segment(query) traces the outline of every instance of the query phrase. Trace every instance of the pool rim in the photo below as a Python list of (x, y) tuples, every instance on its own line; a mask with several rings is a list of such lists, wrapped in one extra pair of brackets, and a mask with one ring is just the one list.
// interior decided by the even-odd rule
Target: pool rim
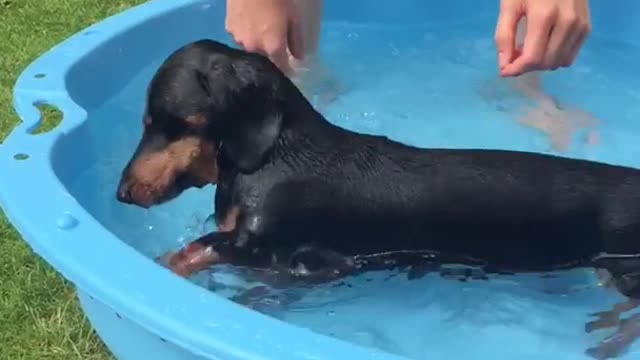
[[(407, 360), (403, 357), (325, 336), (248, 309), (218, 296), (181, 278), (162, 268), (118, 238), (101, 224), (68, 193), (53, 169), (51, 159), (54, 147), (57, 141), (87, 120), (87, 112), (73, 101), (67, 90), (66, 78), (73, 66), (113, 37), (158, 16), (164, 15), (180, 8), (205, 4), (204, 0), (151, 0), (102, 20), (80, 31), (53, 47), (29, 64), (18, 77), (13, 90), (13, 106), (21, 121), (0, 145), (0, 172), (12, 175), (0, 177), (0, 204), (8, 219), (31, 249), (80, 290), (108, 306), (119, 314), (151, 332), (199, 356), (235, 359), (350, 359), (373, 358), (381, 360)], [(64, 114), (64, 119), (54, 130), (33, 136), (30, 131), (39, 125), (40, 115), (35, 105), (44, 101), (59, 108)], [(113, 257), (128, 265), (126, 269), (114, 267)], [(14, 159), (14, 154), (25, 153), (30, 157), (22, 160)]]

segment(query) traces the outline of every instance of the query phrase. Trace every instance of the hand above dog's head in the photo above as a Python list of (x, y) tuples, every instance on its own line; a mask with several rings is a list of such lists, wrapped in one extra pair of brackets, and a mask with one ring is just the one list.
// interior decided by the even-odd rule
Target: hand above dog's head
[(267, 57), (232, 48), (212, 40), (201, 40), (177, 50), (163, 63), (153, 78), (148, 89), (143, 135), (134, 154), (123, 172), (117, 195), (118, 201), (149, 207), (172, 199), (189, 187), (200, 187), (217, 182), (218, 170), (217, 159), (219, 150), (223, 152), (226, 160), (239, 171), (246, 173), (253, 172), (262, 165), (279, 136), (284, 121), (285, 101), (293, 86), (289, 81)]

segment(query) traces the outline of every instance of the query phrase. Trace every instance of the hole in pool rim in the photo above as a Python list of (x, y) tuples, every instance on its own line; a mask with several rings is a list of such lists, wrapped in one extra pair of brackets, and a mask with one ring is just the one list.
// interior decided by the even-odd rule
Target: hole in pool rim
[(29, 134), (36, 135), (43, 134), (51, 131), (57, 127), (62, 121), (64, 117), (64, 113), (57, 106), (50, 104), (45, 101), (39, 101), (32, 104), (37, 108), (40, 113), (40, 120), (37, 125), (29, 130)]
[(34, 78), (38, 79), (42, 79), (46, 77), (46, 74), (42, 73), (37, 73), (39, 74), (35, 74), (34, 77)]
[(29, 158), (29, 155), (25, 153), (17, 153), (12, 157), (16, 160), (20, 161), (25, 160)]

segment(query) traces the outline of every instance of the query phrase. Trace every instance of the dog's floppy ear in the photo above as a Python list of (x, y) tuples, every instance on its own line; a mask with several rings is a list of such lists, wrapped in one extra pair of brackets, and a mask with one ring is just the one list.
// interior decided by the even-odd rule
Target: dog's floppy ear
[(224, 62), (216, 61), (214, 66), (210, 67), (204, 78), (200, 79), (211, 100), (211, 112), (213, 117), (212, 126), (213, 135), (222, 142), (221, 151), (242, 173), (251, 173), (261, 166), (271, 151), (281, 132), (284, 113), (284, 93), (281, 76), (277, 69), (258, 57), (250, 56)]
[(229, 119), (223, 140), (221, 150), (235, 165), (242, 173), (251, 173), (261, 166), (266, 159), (278, 138), (280, 134), (283, 119), (281, 113), (274, 109), (265, 109), (265, 112), (257, 111), (249, 111), (239, 114), (236, 118)]

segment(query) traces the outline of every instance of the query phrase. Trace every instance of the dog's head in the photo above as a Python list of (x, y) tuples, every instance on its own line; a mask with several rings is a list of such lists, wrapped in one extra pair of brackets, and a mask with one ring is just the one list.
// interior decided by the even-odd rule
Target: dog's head
[(210, 40), (201, 40), (177, 50), (161, 66), (151, 81), (148, 89), (145, 113), (143, 119), (143, 135), (131, 159), (123, 171), (117, 193), (118, 201), (148, 207), (173, 199), (189, 187), (200, 187), (217, 182), (219, 169), (218, 161), (223, 155), (225, 163), (243, 173), (253, 172), (263, 164), (279, 136), (284, 118), (284, 101), (291, 85), (286, 78), (271, 61), (261, 55), (244, 52)]

